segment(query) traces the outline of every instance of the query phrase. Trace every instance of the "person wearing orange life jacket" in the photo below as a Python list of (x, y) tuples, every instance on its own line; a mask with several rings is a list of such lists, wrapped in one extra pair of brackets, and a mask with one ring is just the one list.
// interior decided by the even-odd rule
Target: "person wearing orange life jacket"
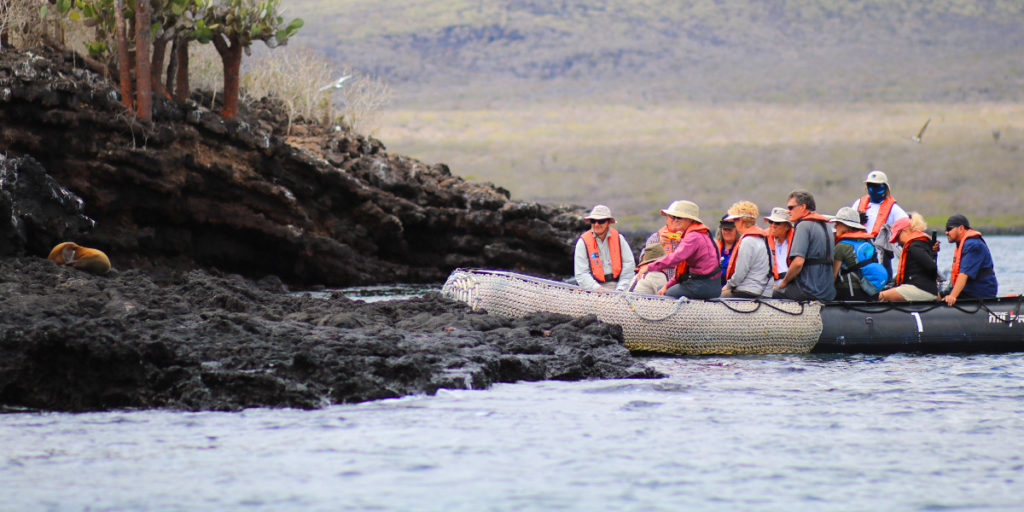
[(833, 275), (835, 280), (836, 294), (835, 300), (852, 300), (861, 301), (874, 300), (879, 292), (888, 282), (888, 273), (877, 260), (876, 249), (871, 240), (875, 238), (866, 232), (866, 227), (860, 223), (860, 213), (850, 207), (842, 207), (829, 221), (835, 225), (836, 241), (833, 259)]
[(681, 226), (683, 234), (682, 239), (673, 252), (649, 264), (642, 272), (656, 272), (674, 268), (674, 276), (657, 292), (672, 297), (684, 297), (702, 299), (716, 298), (720, 296), (721, 288), (719, 276), (721, 272), (719, 252), (707, 226), (700, 221), (698, 205), (690, 201), (681, 200), (672, 202), (662, 213), (670, 217)]
[(896, 201), (893, 197), (886, 173), (879, 170), (871, 170), (864, 181), (867, 193), (855, 201), (851, 206), (866, 216), (864, 222), (867, 232), (876, 237), (874, 242), (881, 255), (880, 261), (892, 277), (892, 261), (899, 247), (889, 243), (894, 222), (898, 219), (908, 217), (907, 213)]
[(815, 212), (816, 205), (812, 194), (805, 190), (795, 190), (789, 194), (786, 207), (789, 211), (790, 221), (794, 223), (794, 236), (790, 250), (789, 265), (786, 275), (775, 288), (773, 297), (797, 300), (814, 300), (825, 301), (832, 300), (836, 294), (832, 272), (834, 247), (833, 235), (828, 223), (828, 218)]
[(726, 282), (722, 288), (721, 297), (745, 297), (750, 298), (771, 296), (774, 283), (772, 279), (772, 251), (767, 242), (768, 232), (755, 224), (759, 213), (757, 205), (749, 201), (740, 201), (730, 207), (724, 220), (734, 222), (740, 237), (726, 271)]
[[(640, 256), (641, 263), (637, 265), (638, 271), (651, 261), (658, 259), (675, 250), (682, 238), (683, 224), (681, 220), (667, 214), (664, 210), (660, 213), (665, 219), (665, 224), (647, 238)], [(661, 272), (645, 273), (638, 279), (632, 291), (637, 293), (654, 294), (672, 278), (675, 270), (670, 268)], [(655, 246), (660, 246), (661, 250), (656, 257), (652, 258), (650, 253)]]
[(737, 246), (738, 236), (736, 226), (734, 222), (725, 218), (729, 215), (725, 214), (720, 221), (719, 228), (715, 235), (715, 240), (720, 256), (720, 263), (722, 271), (721, 280), (721, 284), (725, 285), (726, 279), (725, 274), (730, 262), (732, 256)]
[(930, 237), (923, 232), (928, 227), (921, 215), (915, 212), (908, 218), (901, 218), (894, 223), (891, 242), (900, 244), (902, 248), (896, 273), (893, 280), (894, 287), (880, 292), (879, 299), (883, 301), (933, 301), (938, 299), (938, 274), (936, 260), (937, 256)]
[(627, 290), (633, 279), (635, 271), (635, 262), (632, 251), (624, 237), (611, 226), (615, 221), (606, 205), (596, 205), (585, 219), (591, 224), (591, 229), (581, 234), (575, 245), (574, 254), (574, 274), (577, 284), (582, 288), (592, 290)]
[(985, 298), (997, 296), (998, 286), (991, 253), (980, 232), (970, 228), (969, 220), (964, 215), (956, 214), (947, 219), (945, 228), (948, 241), (957, 244), (953, 258), (951, 279), (952, 289), (942, 300), (952, 307), (960, 298)]
[(769, 246), (773, 248), (773, 264), (772, 269), (774, 285), (778, 285), (785, 276), (788, 267), (789, 249), (791, 245), (794, 231), (789, 220), (789, 211), (784, 207), (776, 207), (771, 210), (771, 215), (763, 219), (768, 222)]

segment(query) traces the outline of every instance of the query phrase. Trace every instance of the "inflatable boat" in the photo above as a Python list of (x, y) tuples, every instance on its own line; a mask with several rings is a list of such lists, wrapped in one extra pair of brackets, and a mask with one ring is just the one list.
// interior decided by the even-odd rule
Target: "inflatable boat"
[(951, 307), (941, 302), (799, 302), (781, 299), (734, 299), (692, 300), (621, 292), (584, 290), (574, 285), (505, 271), (459, 269), (450, 274), (441, 294), (492, 314), (516, 318), (537, 312), (550, 312), (574, 316), (595, 315), (604, 322), (621, 326), (625, 344), (631, 351), (678, 355), (801, 353), (988, 352), (1024, 351), (1024, 320), (1019, 316), (1024, 308), (1024, 297), (995, 298), (977, 301), (964, 300)]

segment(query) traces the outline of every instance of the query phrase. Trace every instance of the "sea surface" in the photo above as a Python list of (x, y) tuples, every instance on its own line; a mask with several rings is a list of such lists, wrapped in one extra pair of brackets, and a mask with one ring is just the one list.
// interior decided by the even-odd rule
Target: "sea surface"
[[(0, 414), (0, 510), (181, 511), (210, 510), (381, 510), (478, 511), (825, 510), (1024, 511), (1024, 354), (987, 355), (788, 355), (648, 359), (648, 363), (669, 375), (666, 379), (505, 384), (481, 391), (453, 391), (316, 410), (254, 409), (236, 413), (205, 412), (131, 411), (80, 414), (19, 412)], [(1024, 291), (1024, 237), (990, 237), (1002, 294)], [(422, 293), (424, 288), (404, 288), (374, 294), (360, 288), (351, 292), (369, 300)], [(939, 264), (948, 267), (952, 251), (944, 242)]]

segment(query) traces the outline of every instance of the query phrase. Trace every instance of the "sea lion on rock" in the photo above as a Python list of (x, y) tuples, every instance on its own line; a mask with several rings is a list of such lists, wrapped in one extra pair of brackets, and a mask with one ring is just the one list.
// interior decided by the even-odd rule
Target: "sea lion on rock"
[(100, 250), (80, 246), (72, 242), (64, 242), (54, 247), (49, 254), (48, 259), (53, 261), (60, 265), (69, 265), (75, 268), (99, 275), (106, 275), (110, 270), (111, 266), (108, 257)]

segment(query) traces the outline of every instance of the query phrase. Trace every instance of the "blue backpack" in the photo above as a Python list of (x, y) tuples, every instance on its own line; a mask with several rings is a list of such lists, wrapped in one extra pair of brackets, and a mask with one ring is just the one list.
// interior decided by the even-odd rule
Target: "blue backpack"
[(863, 291), (869, 295), (875, 295), (882, 289), (888, 281), (888, 273), (883, 265), (877, 261), (875, 246), (871, 242), (863, 240), (841, 240), (840, 243), (847, 243), (853, 246), (858, 263), (853, 267), (844, 269), (847, 274), (856, 272), (859, 278), (859, 283)]

